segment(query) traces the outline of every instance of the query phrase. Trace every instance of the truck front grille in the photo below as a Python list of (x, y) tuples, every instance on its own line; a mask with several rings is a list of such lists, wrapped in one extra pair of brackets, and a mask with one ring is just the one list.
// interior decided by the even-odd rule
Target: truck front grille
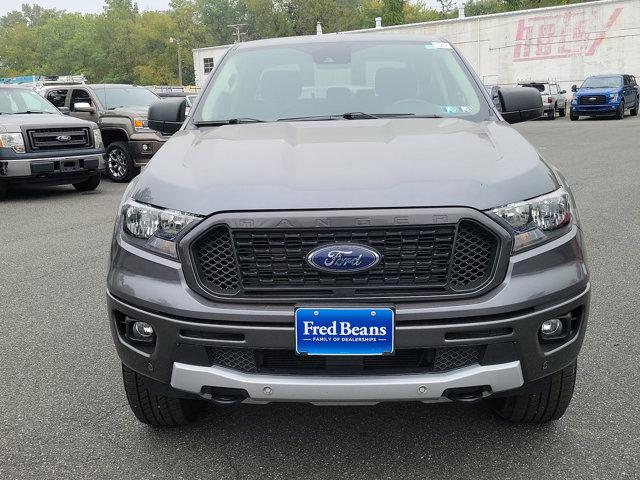
[(83, 127), (67, 127), (63, 128), (44, 128), (27, 130), (27, 135), (29, 143), (29, 147), (31, 151), (43, 151), (62, 150), (86, 148), (91, 148), (92, 145), (90, 129)]
[(417, 349), (401, 349), (390, 355), (376, 356), (301, 356), (290, 350), (226, 348), (206, 347), (210, 364), (240, 371), (246, 373), (278, 374), (360, 375), (367, 374), (438, 373), (465, 367), (479, 362), (483, 345)]
[[(231, 230), (225, 225), (215, 225), (192, 243), (191, 255), (199, 285), (209, 293), (247, 298), (312, 298), (399, 297), (456, 294), (480, 290), (491, 279), (497, 259), (499, 240), (495, 234), (477, 222), (465, 219), (456, 224), (409, 226), (332, 228), (241, 229)], [(335, 243), (353, 243), (372, 247), (380, 253), (381, 261), (369, 271), (351, 274), (318, 271), (308, 264), (306, 258), (310, 251), (320, 246)]]
[(602, 95), (585, 95), (579, 97), (579, 105), (603, 105), (607, 103), (606, 96)]

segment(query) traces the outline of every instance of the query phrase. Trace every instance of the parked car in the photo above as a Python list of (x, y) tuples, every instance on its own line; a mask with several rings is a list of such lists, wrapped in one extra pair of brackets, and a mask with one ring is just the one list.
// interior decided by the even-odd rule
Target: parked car
[(125, 192), (115, 225), (108, 277), (108, 311), (113, 339), (122, 364), (124, 386), (131, 409), (141, 422), (162, 427), (186, 423), (206, 402), (222, 405), (244, 402), (374, 403), (383, 401), (462, 402), (488, 401), (503, 418), (518, 422), (546, 422), (563, 416), (573, 394), (577, 358), (587, 326), (590, 286), (580, 225), (573, 198), (565, 179), (508, 123), (541, 117), (544, 107), (538, 90), (531, 88), (499, 88), (500, 113), (459, 51), (438, 37), (344, 34), (235, 43), (210, 75), (189, 118), (185, 119), (185, 99), (168, 99), (150, 106), (148, 125), (172, 136), (150, 164)]
[(52, 185), (71, 184), (79, 191), (87, 191), (96, 189), (100, 182), (100, 176), (104, 168), (104, 151), (100, 131), (95, 123), (65, 116), (52, 104), (28, 88), (0, 85), (0, 200), (6, 196), (9, 184), (32, 183)]
[(523, 82), (518, 84), (519, 86), (536, 88), (539, 91), (545, 107), (544, 111), (547, 118), (553, 121), (556, 117), (556, 111), (560, 117), (565, 117), (567, 107), (566, 90), (561, 89), (558, 83), (547, 81), (533, 81), (531, 82)]
[(149, 105), (159, 100), (159, 97), (146, 88), (132, 85), (120, 84), (79, 84), (48, 87), (41, 93), (57, 107), (68, 109), (70, 116), (96, 122), (100, 128), (106, 147), (107, 160), (106, 175), (115, 182), (127, 182), (140, 172), (140, 167), (146, 165), (167, 139), (147, 127), (147, 113)]
[(621, 74), (617, 75), (600, 75), (588, 77), (579, 88), (575, 85), (571, 86), (575, 96), (571, 103), (570, 120), (578, 120), (580, 116), (594, 117), (599, 116), (614, 116), (618, 119), (623, 119), (627, 109), (631, 116), (637, 116), (640, 103), (640, 96), (636, 80), (633, 75)]

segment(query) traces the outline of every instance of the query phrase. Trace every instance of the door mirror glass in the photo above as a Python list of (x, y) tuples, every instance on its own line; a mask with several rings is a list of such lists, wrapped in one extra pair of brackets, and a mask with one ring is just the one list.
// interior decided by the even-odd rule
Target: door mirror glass
[(58, 107), (58, 109), (61, 113), (65, 115), (69, 115), (70, 111), (71, 110), (67, 107)]
[(575, 85), (572, 85), (571, 90), (573, 92), (577, 92), (577, 85), (573, 84)]
[(502, 116), (509, 124), (517, 123), (542, 117), (544, 112), (543, 107), (542, 98), (538, 89), (530, 87), (500, 87), (499, 94), (501, 105)]

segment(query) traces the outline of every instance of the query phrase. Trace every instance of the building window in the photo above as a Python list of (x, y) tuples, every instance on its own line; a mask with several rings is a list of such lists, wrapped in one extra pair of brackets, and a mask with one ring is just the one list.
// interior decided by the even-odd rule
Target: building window
[(205, 58), (203, 59), (204, 65), (204, 71), (205, 75), (210, 73), (213, 70), (214, 66), (214, 59), (212, 58)]

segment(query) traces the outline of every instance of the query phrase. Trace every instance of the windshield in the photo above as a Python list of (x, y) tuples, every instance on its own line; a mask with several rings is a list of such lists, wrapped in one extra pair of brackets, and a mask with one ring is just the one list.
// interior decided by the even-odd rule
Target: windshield
[(7, 88), (0, 88), (0, 114), (36, 113), (41, 113), (60, 114), (56, 107), (39, 95), (27, 89)]
[(159, 97), (144, 87), (111, 87), (103, 88), (96, 86), (93, 90), (106, 110), (124, 107), (148, 107), (153, 103), (159, 100)]
[(204, 94), (195, 116), (196, 123), (238, 119), (269, 121), (339, 116), (351, 112), (360, 114), (349, 118), (370, 118), (374, 115), (458, 116), (476, 120), (490, 117), (488, 104), (457, 53), (447, 42), (389, 41), (378, 41), (343, 41), (250, 48), (246, 47), (231, 51), (219, 68)]
[(590, 77), (585, 80), (580, 88), (619, 88), (622, 84), (622, 80), (620, 76), (609, 76), (607, 77)]
[(523, 84), (518, 84), (523, 87), (528, 87), (535, 88), (541, 92), (542, 93), (546, 92), (547, 88), (545, 84), (539, 83), (521, 83)]

